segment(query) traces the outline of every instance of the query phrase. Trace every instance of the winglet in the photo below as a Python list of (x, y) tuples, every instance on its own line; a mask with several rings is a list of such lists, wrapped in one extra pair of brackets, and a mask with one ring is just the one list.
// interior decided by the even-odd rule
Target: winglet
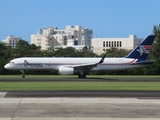
[(99, 64), (103, 63), (106, 56), (105, 54), (101, 59), (98, 64)]

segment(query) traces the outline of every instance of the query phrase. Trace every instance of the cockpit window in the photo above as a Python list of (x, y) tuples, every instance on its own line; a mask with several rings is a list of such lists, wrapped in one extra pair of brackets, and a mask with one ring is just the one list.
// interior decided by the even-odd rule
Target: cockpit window
[(9, 64), (14, 64), (14, 62), (12, 61), (10, 61)]

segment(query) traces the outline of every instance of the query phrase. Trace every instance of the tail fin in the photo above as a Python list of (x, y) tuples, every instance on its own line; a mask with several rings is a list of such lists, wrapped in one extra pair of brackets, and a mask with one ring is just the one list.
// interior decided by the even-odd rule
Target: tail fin
[(126, 57), (126, 58), (130, 58), (143, 59), (147, 59), (148, 53), (150, 52), (152, 45), (153, 42), (155, 37), (154, 35), (150, 35), (148, 36), (139, 43)]

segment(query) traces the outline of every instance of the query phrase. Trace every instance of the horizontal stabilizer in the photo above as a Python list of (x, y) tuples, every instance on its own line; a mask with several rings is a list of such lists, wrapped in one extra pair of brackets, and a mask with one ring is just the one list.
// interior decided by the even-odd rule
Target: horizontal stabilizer
[(138, 65), (142, 65), (153, 64), (154, 62), (154, 60), (146, 60), (148, 61), (143, 61), (132, 63)]

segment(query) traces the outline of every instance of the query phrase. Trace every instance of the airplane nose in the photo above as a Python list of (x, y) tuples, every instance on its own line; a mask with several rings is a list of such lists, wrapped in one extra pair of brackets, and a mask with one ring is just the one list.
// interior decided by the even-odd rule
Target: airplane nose
[(9, 64), (7, 64), (3, 67), (6, 69), (9, 69)]

